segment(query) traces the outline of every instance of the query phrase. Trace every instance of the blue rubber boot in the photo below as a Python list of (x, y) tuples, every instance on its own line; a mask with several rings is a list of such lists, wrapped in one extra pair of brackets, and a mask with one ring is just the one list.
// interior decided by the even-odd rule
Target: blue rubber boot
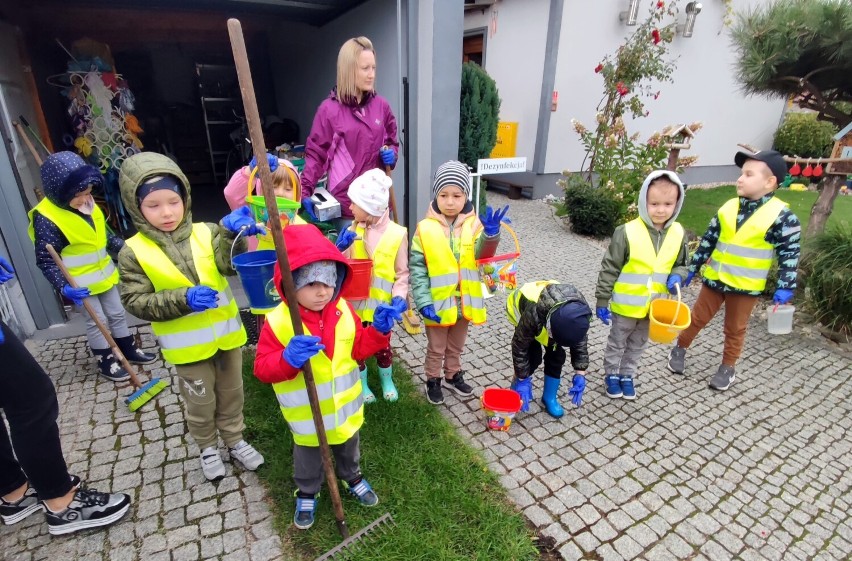
[(564, 411), (557, 399), (557, 393), (561, 383), (561, 378), (556, 378), (545, 375), (544, 378), (544, 388), (542, 396), (542, 401), (547, 412), (554, 418), (562, 418)]
[(367, 382), (368, 372), (367, 366), (364, 369), (360, 371), (360, 375), (362, 386), (363, 399), (366, 404), (370, 404), (376, 402), (376, 398), (374, 394), (369, 387)]
[(388, 367), (379, 367), (379, 374), (384, 400), (392, 402), (397, 401), (398, 397), (398, 393), (393, 381), (392, 374), (392, 366)]

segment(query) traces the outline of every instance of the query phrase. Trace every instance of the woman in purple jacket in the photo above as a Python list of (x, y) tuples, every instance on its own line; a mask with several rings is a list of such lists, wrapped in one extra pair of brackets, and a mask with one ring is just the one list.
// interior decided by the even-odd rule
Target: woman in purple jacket
[(334, 222), (340, 232), (352, 222), (348, 189), (354, 179), (370, 169), (395, 166), (398, 156), (397, 123), (387, 100), (375, 93), (374, 87), (376, 66), (375, 52), (369, 39), (364, 36), (350, 39), (343, 44), (338, 55), (336, 87), (318, 108), (306, 144), (306, 164), (301, 176), (303, 204), (307, 212), (315, 218), (315, 209), (310, 197), (322, 175), (328, 174), (328, 191), (340, 202), (342, 217)]

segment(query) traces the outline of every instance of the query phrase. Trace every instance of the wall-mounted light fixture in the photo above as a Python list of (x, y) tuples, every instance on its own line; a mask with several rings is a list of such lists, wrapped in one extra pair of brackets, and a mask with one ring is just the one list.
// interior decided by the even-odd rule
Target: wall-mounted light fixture
[(692, 37), (696, 18), (703, 8), (702, 3), (692, 1), (687, 3), (685, 7), (686, 17), (685, 24), (676, 26), (676, 31), (682, 34), (683, 37)]
[(634, 26), (637, 22), (639, 6), (640, 0), (629, 0), (628, 9), (619, 13), (619, 20), (626, 23), (627, 26)]

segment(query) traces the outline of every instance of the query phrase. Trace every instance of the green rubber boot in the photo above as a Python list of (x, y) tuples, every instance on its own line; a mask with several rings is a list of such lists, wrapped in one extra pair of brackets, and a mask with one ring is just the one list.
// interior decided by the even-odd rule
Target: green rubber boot
[(379, 368), (379, 373), (384, 399), (393, 402), (398, 400), (398, 393), (392, 378), (392, 365), (391, 367)]
[(367, 382), (368, 370), (366, 367), (360, 371), (360, 377), (361, 379), (364, 402), (368, 404), (376, 402), (376, 398), (374, 394), (369, 387)]

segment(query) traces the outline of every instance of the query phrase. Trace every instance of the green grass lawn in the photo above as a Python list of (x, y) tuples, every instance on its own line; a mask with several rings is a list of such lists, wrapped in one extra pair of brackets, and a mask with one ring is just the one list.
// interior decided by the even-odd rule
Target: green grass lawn
[[(346, 520), (353, 534), (388, 511), (397, 523), (392, 530), (369, 539), (356, 557), (359, 561), (380, 560), (532, 560), (540, 557), (533, 541), (534, 535), (527, 526), (524, 517), (511, 506), (495, 475), (489, 471), (481, 456), (459, 437), (450, 423), (415, 390), (410, 374), (397, 365), (394, 378), (401, 397), (397, 403), (378, 402), (366, 408), (364, 425), (361, 431), (361, 465), (363, 473), (381, 498), (375, 508), (364, 508), (341, 487)], [(292, 439), (270, 386), (259, 382), (252, 374), (254, 354), (247, 350), (244, 361), (246, 438), (265, 456), (265, 464), (258, 472), (272, 499), (276, 525), (282, 536), (296, 547), (305, 559), (311, 559), (341, 542), (326, 486), (321, 493), (315, 526), (305, 531), (296, 530), (292, 523), (295, 487), (292, 478)], [(378, 392), (380, 388), (374, 362), (370, 364), (372, 389)]]
[[(691, 230), (695, 235), (700, 237), (705, 231), (710, 220), (725, 201), (736, 196), (736, 189), (734, 185), (728, 185), (709, 189), (700, 189), (688, 190), (678, 220), (687, 230)], [(811, 191), (790, 191), (782, 188), (778, 193), (779, 198), (789, 204), (792, 211), (797, 215), (801, 222), (803, 232), (806, 230), (811, 209), (819, 193)], [(838, 196), (835, 201), (832, 213), (828, 220), (827, 227), (844, 222), (852, 224), (852, 196)]]

